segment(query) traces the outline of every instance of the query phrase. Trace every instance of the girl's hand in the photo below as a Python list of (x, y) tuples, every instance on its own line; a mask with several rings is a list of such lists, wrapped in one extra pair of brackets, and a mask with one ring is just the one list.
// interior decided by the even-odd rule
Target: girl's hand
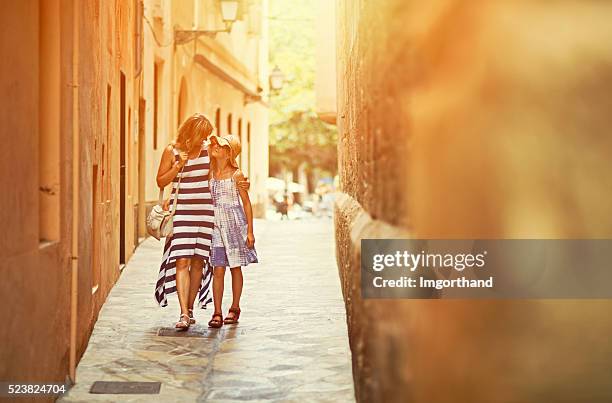
[(247, 246), (249, 249), (253, 249), (255, 241), (254, 234), (251, 232), (250, 231), (247, 235), (247, 241), (246, 239)]
[(164, 211), (169, 211), (169, 207), (170, 199), (166, 199), (166, 201), (165, 199), (162, 205), (162, 207)]
[(250, 188), (250, 183), (248, 179), (248, 177), (244, 177), (244, 180), (240, 180), (236, 182), (236, 184), (239, 189), (239, 190), (248, 191)]

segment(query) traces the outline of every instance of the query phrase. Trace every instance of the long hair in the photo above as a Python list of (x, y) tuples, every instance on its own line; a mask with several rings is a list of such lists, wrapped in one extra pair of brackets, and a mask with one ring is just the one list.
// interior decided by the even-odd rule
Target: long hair
[(200, 146), (210, 135), (213, 131), (213, 127), (210, 121), (206, 117), (206, 116), (200, 113), (196, 113), (185, 120), (181, 125), (179, 129), (174, 143), (177, 148), (183, 151), (190, 151), (195, 145)]

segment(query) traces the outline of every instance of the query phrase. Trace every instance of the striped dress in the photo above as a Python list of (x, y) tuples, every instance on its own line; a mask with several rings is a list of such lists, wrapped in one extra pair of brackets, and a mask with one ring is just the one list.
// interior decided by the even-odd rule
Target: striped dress
[[(210, 248), (214, 223), (214, 214), (211, 195), (208, 184), (210, 165), (210, 160), (207, 145), (203, 145), (201, 152), (197, 158), (188, 160), (180, 174), (181, 180), (176, 210), (173, 221), (173, 235), (166, 238), (163, 256), (155, 289), (155, 298), (159, 305), (163, 307), (167, 306), (167, 295), (176, 292), (176, 259), (183, 258), (200, 257), (204, 259), (204, 273), (197, 297), (197, 306), (204, 309), (212, 300), (210, 289), (212, 274), (209, 263)], [(170, 209), (177, 191), (178, 176), (174, 180), (170, 203)], [(173, 148), (175, 160), (179, 160), (178, 152)]]

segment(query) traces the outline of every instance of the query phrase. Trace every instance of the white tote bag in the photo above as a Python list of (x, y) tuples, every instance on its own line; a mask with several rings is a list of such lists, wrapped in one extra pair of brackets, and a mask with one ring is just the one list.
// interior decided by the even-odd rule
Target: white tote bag
[[(163, 196), (164, 188), (160, 188), (158, 204), (153, 207), (146, 221), (147, 232), (152, 236), (158, 240), (163, 237), (171, 236), (173, 233), (173, 217), (175, 213), (178, 199), (178, 192), (180, 187), (181, 177), (183, 175), (179, 175), (179, 180), (177, 186), (177, 190), (174, 196), (173, 206), (171, 211), (167, 211), (163, 210)], [(182, 174), (184, 167), (184, 165), (180, 173)]]

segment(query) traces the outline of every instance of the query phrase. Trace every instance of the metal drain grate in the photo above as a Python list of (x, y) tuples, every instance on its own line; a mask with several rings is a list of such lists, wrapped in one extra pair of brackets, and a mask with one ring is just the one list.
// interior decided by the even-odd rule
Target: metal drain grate
[(95, 394), (159, 394), (161, 386), (161, 382), (142, 382), (108, 381), (95, 381), (90, 390), (90, 393)]

